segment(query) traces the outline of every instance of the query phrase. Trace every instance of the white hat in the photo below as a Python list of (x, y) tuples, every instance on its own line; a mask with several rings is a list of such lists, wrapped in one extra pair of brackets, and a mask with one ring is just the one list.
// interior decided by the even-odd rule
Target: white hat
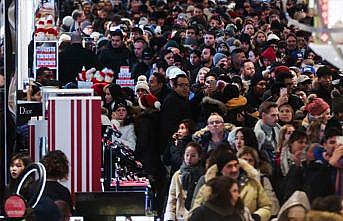
[(149, 21), (146, 17), (141, 17), (139, 21), (139, 26), (145, 27), (143, 26), (148, 25)]
[(312, 80), (306, 75), (300, 75), (297, 80), (297, 84), (302, 83), (309, 80), (310, 81)]
[(65, 16), (62, 21), (62, 24), (65, 25), (69, 27), (73, 24), (74, 20), (73, 20), (72, 16)]
[(147, 82), (148, 81), (138, 81), (135, 87), (135, 92), (137, 95), (137, 91), (140, 89), (143, 89), (150, 93), (149, 86)]
[(272, 33), (267, 36), (267, 41), (271, 40), (275, 40), (279, 41), (280, 39), (278, 36)]
[(67, 41), (71, 41), (71, 36), (67, 34), (61, 34), (60, 38), (59, 36), (59, 42), (58, 40), (59, 44), (60, 45), (62, 44), (60, 43)]
[(168, 79), (172, 79), (177, 78), (175, 77), (179, 75), (183, 75), (187, 76), (187, 74), (178, 67), (176, 66), (171, 66), (167, 68), (166, 72), (166, 76)]

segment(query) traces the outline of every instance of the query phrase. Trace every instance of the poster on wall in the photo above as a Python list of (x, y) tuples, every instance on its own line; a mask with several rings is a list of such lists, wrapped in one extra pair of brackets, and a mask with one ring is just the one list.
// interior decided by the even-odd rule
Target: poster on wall
[(58, 42), (56, 41), (35, 41), (34, 46), (34, 69), (35, 78), (36, 80), (37, 72), (43, 71), (44, 72), (49, 71), (52, 79), (58, 80)]

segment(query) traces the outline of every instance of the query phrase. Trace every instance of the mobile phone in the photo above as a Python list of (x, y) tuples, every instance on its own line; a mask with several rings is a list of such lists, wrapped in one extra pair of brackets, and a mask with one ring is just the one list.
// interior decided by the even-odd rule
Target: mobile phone
[(280, 97), (281, 97), (287, 94), (287, 88), (280, 88)]
[(336, 136), (336, 141), (337, 145), (342, 145), (343, 143), (343, 136)]

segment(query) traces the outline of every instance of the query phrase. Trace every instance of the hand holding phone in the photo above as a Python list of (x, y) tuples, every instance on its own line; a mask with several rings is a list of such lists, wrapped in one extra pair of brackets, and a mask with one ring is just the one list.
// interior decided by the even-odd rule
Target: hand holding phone
[(280, 97), (287, 96), (287, 88), (280, 88)]
[(343, 145), (343, 136), (336, 136), (336, 141), (337, 145)]

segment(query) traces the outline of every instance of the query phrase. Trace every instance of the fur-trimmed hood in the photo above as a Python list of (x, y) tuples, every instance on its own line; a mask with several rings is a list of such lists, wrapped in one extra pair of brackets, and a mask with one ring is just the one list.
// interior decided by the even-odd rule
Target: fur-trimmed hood
[[(259, 174), (257, 170), (253, 167), (246, 161), (243, 159), (238, 159), (240, 168), (241, 169), (246, 172), (247, 177), (254, 179), (258, 182), (259, 182)], [(216, 164), (212, 166), (206, 171), (205, 178), (205, 182), (206, 182), (213, 178), (217, 176), (218, 170), (218, 168)]]
[(323, 211), (318, 211), (310, 210), (306, 215), (306, 220), (311, 221), (343, 221), (343, 216), (335, 213)]
[[(205, 133), (209, 131), (208, 127), (206, 125), (205, 127), (195, 132), (192, 137), (194, 138), (192, 139), (198, 139), (202, 137)], [(234, 129), (235, 127), (236, 126), (230, 123), (224, 123), (224, 130), (228, 133)]]

